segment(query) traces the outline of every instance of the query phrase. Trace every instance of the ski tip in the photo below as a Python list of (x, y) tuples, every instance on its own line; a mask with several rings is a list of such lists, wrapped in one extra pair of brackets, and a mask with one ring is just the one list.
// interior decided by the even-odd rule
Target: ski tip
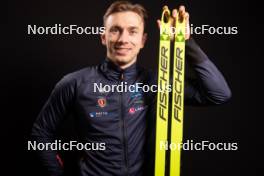
[(169, 10), (168, 6), (166, 5), (163, 6), (163, 11), (168, 10)]
[(162, 18), (162, 22), (167, 23), (169, 22), (170, 18), (170, 11), (167, 5), (166, 5), (164, 6), (163, 7)]

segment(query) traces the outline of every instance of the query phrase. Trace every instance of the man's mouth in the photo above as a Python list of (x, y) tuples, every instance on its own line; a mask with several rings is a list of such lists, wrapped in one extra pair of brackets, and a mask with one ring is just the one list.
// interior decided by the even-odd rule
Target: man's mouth
[(116, 47), (114, 48), (116, 52), (116, 54), (121, 55), (126, 55), (131, 49), (132, 48), (124, 47)]

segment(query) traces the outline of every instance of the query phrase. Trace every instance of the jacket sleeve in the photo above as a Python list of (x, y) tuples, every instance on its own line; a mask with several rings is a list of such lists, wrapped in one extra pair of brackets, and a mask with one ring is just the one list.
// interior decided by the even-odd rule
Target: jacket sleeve
[(213, 63), (209, 59), (207, 56), (195, 42), (191, 37), (190, 39), (186, 41), (186, 60), (194, 71), (195, 75), (195, 79), (187, 79), (185, 89), (185, 103), (189, 105), (208, 105), (221, 104), (227, 102), (231, 97), (231, 91), (225, 79), (221, 73)]
[[(32, 132), (32, 139), (38, 143), (43, 143), (45, 144), (54, 142), (55, 138), (55, 134), (58, 127), (70, 110), (72, 106), (74, 98), (74, 83), (68, 77), (64, 77), (62, 80), (57, 83), (50, 96), (46, 103), (42, 109), (33, 125)], [(55, 176), (59, 176), (63, 174), (63, 167), (56, 151), (49, 149), (45, 150), (38, 150), (37, 153), (39, 156), (43, 165), (48, 171), (50, 175)]]

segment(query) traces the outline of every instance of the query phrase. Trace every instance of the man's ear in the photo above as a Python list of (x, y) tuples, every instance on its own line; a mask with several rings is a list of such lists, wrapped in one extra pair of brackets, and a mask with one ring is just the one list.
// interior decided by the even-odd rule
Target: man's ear
[(103, 45), (106, 45), (105, 34), (101, 34), (101, 41)]
[(144, 48), (145, 43), (147, 39), (147, 33), (144, 33), (142, 39), (141, 49), (142, 48)]

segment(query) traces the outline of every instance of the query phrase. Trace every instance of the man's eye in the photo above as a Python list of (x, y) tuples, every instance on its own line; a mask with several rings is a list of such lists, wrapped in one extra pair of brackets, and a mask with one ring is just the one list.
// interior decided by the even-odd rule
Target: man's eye
[(110, 29), (111, 34), (112, 33), (116, 33), (120, 31), (116, 28), (114, 28)]
[(129, 33), (133, 35), (139, 33), (136, 31), (129, 31), (131, 32)]

